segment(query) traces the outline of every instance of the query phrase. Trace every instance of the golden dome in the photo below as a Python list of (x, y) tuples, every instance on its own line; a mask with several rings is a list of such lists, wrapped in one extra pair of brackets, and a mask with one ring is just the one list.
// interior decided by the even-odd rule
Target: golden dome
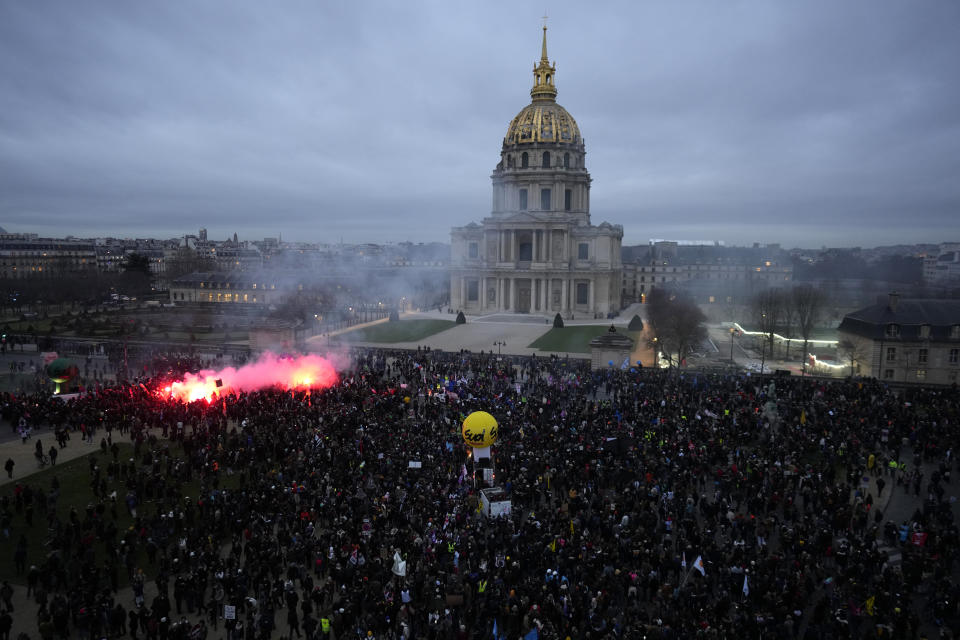
[(577, 145), (581, 143), (581, 135), (577, 124), (572, 116), (561, 106), (554, 102), (537, 101), (525, 107), (510, 123), (504, 144), (514, 144), (548, 142), (563, 143)]
[(547, 56), (546, 33), (547, 27), (543, 26), (542, 54), (538, 65), (534, 66), (534, 82), (531, 92), (532, 103), (523, 109), (510, 123), (504, 144), (515, 144), (549, 142), (579, 145), (582, 141), (580, 131), (573, 117), (561, 106), (555, 100), (557, 92), (554, 80), (556, 71), (555, 64), (551, 65)]

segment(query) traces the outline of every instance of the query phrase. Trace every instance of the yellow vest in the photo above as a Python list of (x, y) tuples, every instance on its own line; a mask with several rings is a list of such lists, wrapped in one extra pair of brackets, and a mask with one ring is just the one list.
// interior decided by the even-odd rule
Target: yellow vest
[(321, 629), (323, 633), (328, 633), (330, 630), (330, 620), (327, 618), (321, 618), (320, 622), (321, 624)]

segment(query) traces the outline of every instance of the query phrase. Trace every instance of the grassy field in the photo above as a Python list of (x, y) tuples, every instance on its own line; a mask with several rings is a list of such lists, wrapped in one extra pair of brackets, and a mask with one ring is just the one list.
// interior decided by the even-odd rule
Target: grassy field
[[(554, 352), (589, 353), (590, 349), (589, 343), (594, 338), (607, 332), (610, 325), (585, 325), (583, 326), (569, 326), (562, 329), (552, 329), (530, 344), (529, 348), (537, 349), (541, 351)], [(636, 341), (639, 340), (640, 332), (624, 332)]]
[(389, 343), (404, 342), (415, 342), (455, 326), (455, 321), (428, 319), (415, 319), (382, 323), (341, 334), (339, 337), (346, 341), (355, 342)]
[[(70, 509), (75, 507), (82, 521), (86, 506), (98, 504), (91, 487), (90, 459), (94, 458), (101, 469), (102, 476), (106, 478), (106, 467), (112, 457), (110, 453), (103, 455), (98, 447), (88, 447), (90, 453), (79, 458), (26, 475), (27, 469), (17, 468), (16, 473), (20, 483), (49, 494), (55, 476), (60, 482), (60, 492), (55, 511), (62, 522), (69, 522)], [(21, 535), (25, 535), (28, 542), (26, 566), (40, 565), (49, 553), (45, 545), (48, 535), (46, 516), (34, 508), (31, 527), (26, 524), (26, 514), (14, 512), (14, 484), (6, 484), (0, 491), (0, 495), (10, 497), (10, 509), (13, 514), (9, 537), (0, 537), (0, 575), (14, 583), (26, 584), (26, 574), (16, 575), (14, 553)], [(126, 493), (124, 482), (116, 478), (107, 482), (107, 493), (117, 491), (116, 524), (120, 535), (133, 524), (133, 518), (128, 514), (124, 501)], [(183, 494), (196, 500), (200, 493), (200, 481), (195, 479), (183, 485)], [(156, 567), (149, 567), (145, 551), (140, 547), (136, 565), (143, 568), (149, 579), (153, 577)], [(230, 476), (220, 473), (220, 488), (235, 488), (239, 483), (239, 475)], [(133, 456), (133, 446), (128, 443), (121, 443), (118, 459), (122, 462)], [(98, 541), (93, 547), (99, 565), (104, 561), (103, 544)], [(109, 499), (104, 516), (106, 523), (114, 521)], [(138, 507), (140, 511), (152, 514), (154, 507), (149, 502)], [(121, 565), (118, 572), (121, 586), (127, 584), (126, 574)], [(83, 447), (78, 436), (70, 441), (70, 447)], [(171, 455), (178, 457), (183, 454), (181, 450), (171, 447)], [(43, 438), (46, 444), (53, 444), (53, 438)]]

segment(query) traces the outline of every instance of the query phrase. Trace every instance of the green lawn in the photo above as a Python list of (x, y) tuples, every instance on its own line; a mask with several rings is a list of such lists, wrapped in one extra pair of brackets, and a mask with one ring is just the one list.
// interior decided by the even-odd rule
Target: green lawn
[[(590, 353), (589, 343), (594, 338), (607, 332), (610, 325), (584, 325), (580, 326), (570, 326), (559, 329), (553, 328), (528, 346), (541, 351), (553, 352)], [(639, 340), (640, 332), (624, 332), (636, 341)]]
[(393, 343), (402, 342), (415, 342), (455, 326), (455, 321), (428, 319), (415, 319), (390, 322), (386, 322), (344, 333), (337, 337), (352, 342)]
[[(33, 473), (35, 464), (23, 469), (18, 465), (14, 475), (19, 482), (49, 493), (54, 475), (60, 481), (60, 491), (56, 511), (62, 522), (69, 522), (70, 509), (75, 507), (82, 521), (86, 506), (98, 503), (91, 489), (90, 457), (95, 458), (105, 478), (107, 465), (113, 456), (101, 454), (99, 446), (83, 445), (77, 433), (69, 443), (69, 447), (86, 447), (90, 454)], [(9, 496), (13, 515), (8, 539), (0, 536), (0, 575), (14, 583), (26, 584), (26, 574), (15, 575), (14, 551), (21, 535), (25, 535), (28, 541), (27, 566), (41, 564), (48, 553), (45, 543), (48, 537), (46, 517), (35, 507), (31, 526), (27, 526), (25, 513), (16, 513), (13, 508), (14, 484), (6, 484), (0, 490), (0, 495)], [(117, 491), (116, 522), (120, 535), (133, 524), (133, 518), (128, 514), (124, 501), (126, 493), (125, 483), (116, 478), (112, 482), (108, 481), (108, 493)], [(145, 551), (140, 547), (136, 564), (152, 578), (158, 568), (149, 566)], [(200, 481), (196, 479), (183, 485), (183, 494), (195, 500), (201, 492)], [(220, 488), (237, 488), (241, 476), (220, 473)], [(121, 443), (118, 460), (125, 461), (133, 456), (133, 446), (128, 443)], [(104, 544), (98, 541), (93, 546), (99, 564), (103, 564)], [(154, 506), (148, 502), (138, 507), (139, 512), (153, 514)], [(104, 516), (107, 523), (114, 519), (108, 499)], [(46, 448), (55, 442), (51, 435), (45, 433), (43, 438)], [(128, 582), (122, 565), (119, 572), (121, 586)], [(182, 457), (182, 450), (171, 446), (171, 456)], [(26, 445), (33, 449), (33, 440)]]

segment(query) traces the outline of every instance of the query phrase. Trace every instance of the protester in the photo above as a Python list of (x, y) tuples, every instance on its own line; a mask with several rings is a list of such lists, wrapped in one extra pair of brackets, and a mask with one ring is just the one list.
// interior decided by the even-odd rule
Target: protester
[[(104, 634), (176, 638), (205, 634), (222, 621), (229, 638), (305, 637), (426, 638), (584, 638), (800, 638), (885, 636), (914, 639), (926, 617), (952, 630), (958, 597), (952, 561), (959, 539), (948, 492), (960, 417), (960, 398), (955, 390), (893, 390), (875, 381), (776, 380), (748, 376), (623, 369), (593, 371), (579, 361), (551, 358), (501, 358), (485, 354), (358, 350), (337, 384), (323, 391), (270, 389), (181, 405), (156, 392), (180, 371), (166, 365), (144, 370), (152, 375), (63, 402), (39, 394), (2, 397), (4, 416), (30, 415), (35, 427), (102, 438), (90, 466), (91, 505), (76, 505), (66, 520), (47, 507), (57, 491), (28, 482), (4, 498), (4, 511), (17, 521), (34, 502), (51, 526), (45, 556), (37, 563), (41, 617), (60, 637)], [(501, 424), (500, 440), (493, 448), (494, 478), (511, 499), (511, 515), (493, 520), (483, 515), (471, 454), (460, 436), (460, 422), (475, 409), (491, 412)], [(881, 513), (887, 495), (924, 494), (902, 532)], [(880, 459), (893, 463), (888, 490), (870, 475)], [(133, 526), (120, 530), (116, 500), (124, 502)], [(134, 457), (120, 460), (117, 440), (133, 442)], [(120, 585), (130, 582), (134, 596), (118, 601)], [(887, 560), (893, 551), (903, 555), (901, 565)]]

